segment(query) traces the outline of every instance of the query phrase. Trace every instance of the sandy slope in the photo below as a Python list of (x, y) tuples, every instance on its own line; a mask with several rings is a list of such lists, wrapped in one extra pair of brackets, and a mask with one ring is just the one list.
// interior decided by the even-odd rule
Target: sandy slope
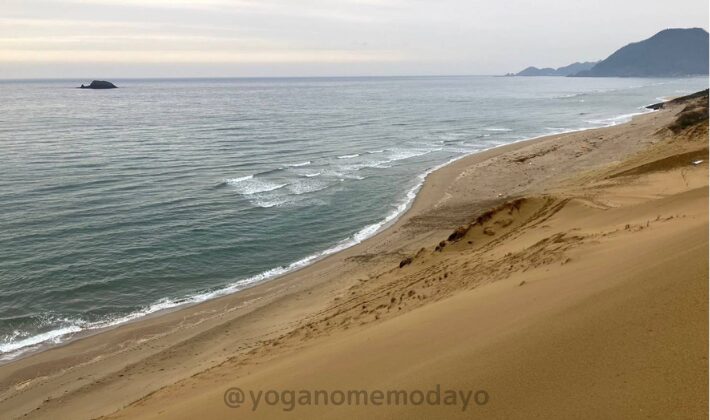
[[(381, 235), (299, 272), (242, 293), (106, 332), (0, 367), (0, 409), (8, 416), (85, 418), (109, 414), (117, 418), (273, 417), (434, 418), (695, 418), (707, 416), (708, 213), (707, 121), (675, 132), (666, 129), (687, 104), (681, 102), (622, 126), (545, 138), (466, 158), (431, 175), (408, 215)], [(486, 405), (471, 404), (464, 413), (459, 406), (299, 406), (287, 413), (283, 405), (230, 409), (223, 402), (224, 393), (231, 385), (247, 390), (429, 390), (439, 384), (446, 389), (485, 390), (491, 398)]]

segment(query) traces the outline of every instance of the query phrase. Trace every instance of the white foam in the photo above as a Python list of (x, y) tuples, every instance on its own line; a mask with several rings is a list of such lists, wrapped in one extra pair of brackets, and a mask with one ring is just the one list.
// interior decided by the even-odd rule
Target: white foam
[(283, 198), (278, 198), (280, 199), (258, 199), (251, 201), (252, 205), (263, 208), (270, 208), (278, 206), (283, 204), (287, 202), (288, 201)]
[(364, 161), (337, 166), (336, 170), (333, 174), (347, 178), (363, 179), (351, 173), (364, 169), (371, 168), (381, 169), (390, 168), (392, 163), (399, 161), (421, 156), (422, 156), (435, 151), (439, 151), (443, 150), (442, 146), (437, 148), (425, 149), (401, 149), (397, 148), (387, 150), (388, 154), (384, 160), (372, 160)]
[(326, 182), (315, 180), (301, 180), (295, 183), (288, 186), (288, 190), (294, 194), (297, 195), (305, 194), (323, 190), (329, 187), (329, 184)]
[(226, 179), (225, 182), (236, 189), (239, 194), (246, 195), (250, 195), (272, 191), (285, 187), (288, 183), (278, 183), (271, 181), (255, 178), (252, 175), (244, 177), (231, 179)]
[(309, 165), (313, 162), (309, 161), (305, 161), (305, 162), (296, 163), (288, 164), (284, 165), (287, 167), (300, 167)]
[(572, 93), (568, 94), (563, 94), (555, 96), (554, 96), (551, 98), (558, 99), (570, 98), (574, 97), (586, 94), (587, 93)]
[(336, 170), (333, 174), (340, 175), (348, 175), (347, 172), (354, 172), (359, 171), (366, 168), (380, 168), (384, 165), (390, 161), (387, 160), (385, 161), (369, 161), (344, 165), (337, 166)]
[(513, 130), (509, 128), (497, 127), (490, 127), (488, 128), (484, 128), (485, 131), (502, 132), (508, 132)]
[(225, 182), (232, 185), (243, 181), (249, 180), (254, 178), (254, 175), (246, 175), (248, 176), (239, 177), (237, 178), (227, 179), (223, 182)]
[(33, 347), (46, 342), (53, 343), (59, 343), (62, 337), (82, 331), (82, 327), (75, 325), (71, 325), (69, 326), (60, 328), (15, 341), (11, 341), (0, 344), (0, 353), (11, 353), (26, 347)]
[(436, 148), (432, 149), (415, 149), (411, 150), (403, 149), (392, 149), (388, 160), (382, 163), (389, 163), (401, 160), (404, 160), (425, 155), (435, 151), (439, 151), (443, 148)]
[(637, 112), (625, 114), (613, 117), (594, 120), (588, 120), (584, 122), (592, 124), (604, 126), (613, 126), (631, 121), (634, 116), (640, 115), (646, 113), (654, 111), (652, 110), (646, 110)]
[(354, 158), (360, 156), (360, 154), (351, 154), (349, 155), (344, 155), (336, 157), (339, 159), (349, 159)]

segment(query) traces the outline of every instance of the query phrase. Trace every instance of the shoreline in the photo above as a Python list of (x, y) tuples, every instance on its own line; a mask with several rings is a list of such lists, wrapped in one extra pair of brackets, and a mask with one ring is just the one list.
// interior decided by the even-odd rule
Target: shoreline
[[(28, 337), (22, 341), (32, 341), (32, 344), (19, 346), (8, 352), (0, 354), (0, 366), (12, 363), (35, 354), (59, 347), (124, 326), (185, 309), (220, 298), (236, 294), (265, 283), (275, 281), (285, 276), (296, 273), (325, 259), (359, 245), (385, 232), (392, 227), (411, 210), (427, 180), (434, 173), (461, 160), (480, 154), (511, 146), (564, 135), (618, 126), (630, 123), (635, 117), (659, 111), (643, 105), (638, 107), (639, 112), (621, 114), (604, 120), (612, 121), (606, 125), (573, 129), (564, 131), (538, 135), (456, 156), (417, 175), (418, 182), (406, 192), (395, 209), (389, 213), (380, 221), (366, 226), (332, 246), (322, 251), (308, 255), (287, 265), (274, 267), (247, 278), (241, 279), (212, 291), (197, 292), (175, 300), (168, 298), (159, 299), (143, 308), (107, 322), (96, 323), (101, 325), (60, 333), (54, 330)], [(52, 341), (69, 334), (75, 335), (58, 342)], [(41, 336), (49, 336), (44, 339), (36, 340)], [(374, 227), (371, 233), (366, 231)], [(71, 326), (64, 329), (72, 329)]]
[[(538, 290), (534, 286), (517, 288), (547, 272), (527, 272), (522, 283), (520, 276), (498, 281), (493, 274), (502, 272), (493, 266), (490, 274), (474, 272), (468, 275), (466, 270), (488, 267), (493, 259), (502, 258), (503, 272), (518, 265), (506, 260), (523, 242), (514, 241), (508, 248), (497, 249), (507, 234), (480, 234), (468, 242), (450, 243), (443, 254), (433, 250), (457, 228), (469, 224), (488, 211), (529, 196), (533, 206), (543, 205), (551, 191), (562, 197), (574, 194), (582, 186), (594, 187), (599, 173), (661, 143), (655, 132), (671, 123), (681, 106), (669, 105), (666, 109), (642, 114), (623, 124), (525, 139), (462, 157), (429, 173), (406, 212), (377, 234), (360, 243), (293, 272), (225, 296), (149, 316), (30, 354), (0, 366), (0, 409), (9, 416), (94, 418), (139, 409), (172, 393), (181, 396), (165, 408), (197, 396), (183, 396), (179, 388), (191, 383), (185, 390), (197, 389), (200, 395), (210, 390), (221, 393), (211, 409), (220, 409), (225, 380), (269, 374), (278, 364), (273, 361), (312, 348), (315, 342), (327, 347), (387, 325), (395, 326), (432, 308), (446, 308), (446, 302), (461, 295), (487, 296), (498, 290), (505, 297), (519, 289), (526, 293)], [(396, 346), (395, 356), (422, 348), (425, 342)], [(509, 324), (498, 324), (497, 316), (488, 315), (492, 330), (508, 331)], [(487, 328), (487, 324), (468, 321), (459, 327), (463, 333), (470, 328)], [(518, 303), (502, 315), (513, 316), (526, 308)], [(479, 248), (492, 254), (480, 260), (471, 260)], [(454, 270), (448, 268), (449, 260), (462, 253)], [(493, 276), (491, 284), (466, 284)], [(385, 335), (399, 341), (398, 328)], [(400, 298), (399, 308), (389, 300), (396, 293)], [(562, 260), (561, 270), (577, 269)], [(402, 261), (415, 258), (410, 267), (402, 268)], [(338, 356), (341, 362), (360, 353), (357, 346), (355, 355)], [(158, 412), (154, 407), (142, 414), (152, 416)], [(388, 366), (381, 366), (373, 372), (389, 372)], [(424, 360), (421, 355), (402, 366)], [(426, 319), (407, 328), (421, 328)], [(595, 208), (606, 206), (588, 198)], [(418, 336), (430, 343), (428, 332)], [(330, 365), (347, 368), (348, 362)], [(538, 229), (542, 232), (549, 228), (543, 223)], [(474, 255), (464, 249), (474, 246)], [(707, 170), (705, 163), (695, 171)], [(538, 236), (528, 242), (540, 241)]]
[[(406, 227), (412, 244), (380, 264), (375, 276), (353, 275), (352, 281), (323, 309), (286, 328), (247, 353), (234, 352), (234, 357), (219, 365), (168, 385), (119, 409), (108, 418), (224, 418), (235, 415), (250, 416), (224, 404), (225, 389), (372, 389), (426, 389), (434, 384), (462, 389), (485, 389), (492, 402), (475, 410), (484, 418), (573, 418), (593, 412), (602, 417), (707, 417), (707, 321), (708, 271), (707, 96), (704, 103), (697, 101), (634, 120), (626, 126), (558, 137), (458, 167), (444, 176), (439, 172), (422, 194), (444, 190), (444, 198), (433, 201), (432, 218), (412, 219)], [(441, 407), (402, 406), (335, 408), (299, 405), (299, 418), (470, 418), (470, 414)], [(537, 181), (497, 205), (476, 200), (483, 187), (513, 187), (526, 173)], [(442, 229), (455, 223), (436, 224), (456, 211), (453, 201), (469, 208), (458, 228), (436, 234), (432, 241), (415, 233)], [(678, 131), (679, 114), (692, 115), (704, 107), (706, 120)], [(252, 418), (290, 418), (284, 407), (262, 407)], [(60, 404), (47, 404), (47, 415), (62, 413)], [(362, 264), (378, 265), (368, 253)], [(297, 295), (280, 303), (307, 301)], [(476, 217), (470, 206), (488, 210)], [(410, 255), (396, 266), (397, 255)], [(448, 237), (432, 250), (431, 242)], [(347, 266), (340, 266), (339, 274), (348, 275)], [(560, 171), (558, 176), (535, 175)], [(399, 241), (409, 236), (393, 233)], [(498, 183), (481, 178), (499, 177)]]
[[(644, 105), (637, 108), (640, 112), (623, 114), (605, 119), (611, 121), (621, 120), (621, 122), (611, 122), (607, 125), (574, 129), (529, 137), (454, 157), (443, 163), (433, 166), (415, 177), (420, 180), (406, 192), (399, 205), (379, 222), (365, 226), (350, 236), (322, 251), (312, 254), (283, 266), (274, 267), (247, 278), (241, 279), (213, 291), (197, 292), (176, 300), (163, 298), (139, 310), (109, 321), (104, 325), (54, 335), (55, 330), (29, 337), (24, 340), (31, 340), (36, 337), (46, 335), (51, 337), (32, 344), (21, 346), (0, 356), (0, 366), (12, 363), (23, 358), (57, 347), (63, 346), (76, 341), (150, 318), (161, 316), (195, 306), (216, 299), (235, 294), (264, 283), (273, 281), (306, 268), (329, 257), (361, 244), (370, 239), (385, 232), (407, 214), (414, 205), (420, 192), (430, 175), (456, 162), (478, 154), (489, 152), (497, 149), (558, 136), (612, 127), (629, 123), (636, 117), (658, 111)], [(68, 334), (76, 334), (60, 342), (48, 342)], [(367, 229), (377, 227), (371, 233), (365, 234)], [(165, 299), (169, 300), (168, 306), (162, 307), (166, 304), (160, 302)], [(25, 347), (36, 347), (22, 350)], [(152, 310), (155, 306), (159, 309)], [(7, 355), (15, 352), (15, 355)]]

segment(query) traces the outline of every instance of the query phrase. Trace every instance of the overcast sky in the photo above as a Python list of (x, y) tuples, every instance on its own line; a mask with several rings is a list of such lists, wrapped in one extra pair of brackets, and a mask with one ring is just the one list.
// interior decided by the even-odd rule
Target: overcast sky
[(497, 74), (520, 70), (529, 65), (558, 67), (576, 61), (601, 60), (624, 44), (647, 38), (662, 29), (672, 27), (708, 27), (708, 0), (467, 0), (57, 0), (0, 0), (0, 78), (65, 77), (96, 78), (125, 77), (394, 75), (469, 74)]

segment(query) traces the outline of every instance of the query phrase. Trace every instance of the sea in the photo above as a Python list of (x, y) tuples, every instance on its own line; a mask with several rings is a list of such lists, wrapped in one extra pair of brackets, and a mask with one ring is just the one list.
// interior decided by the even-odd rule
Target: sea
[(666, 79), (460, 76), (436, 77), (178, 79), (112, 79), (120, 88), (111, 90), (76, 89), (91, 80), (0, 80), (0, 360), (8, 361), (31, 351), (64, 342), (77, 335), (125, 323), (154, 313), (232, 293), (300, 268), (376, 234), (407, 210), (428, 172), (462, 156), (538, 136), (619, 124), (646, 110), (643, 106), (708, 88), (707, 77)]

